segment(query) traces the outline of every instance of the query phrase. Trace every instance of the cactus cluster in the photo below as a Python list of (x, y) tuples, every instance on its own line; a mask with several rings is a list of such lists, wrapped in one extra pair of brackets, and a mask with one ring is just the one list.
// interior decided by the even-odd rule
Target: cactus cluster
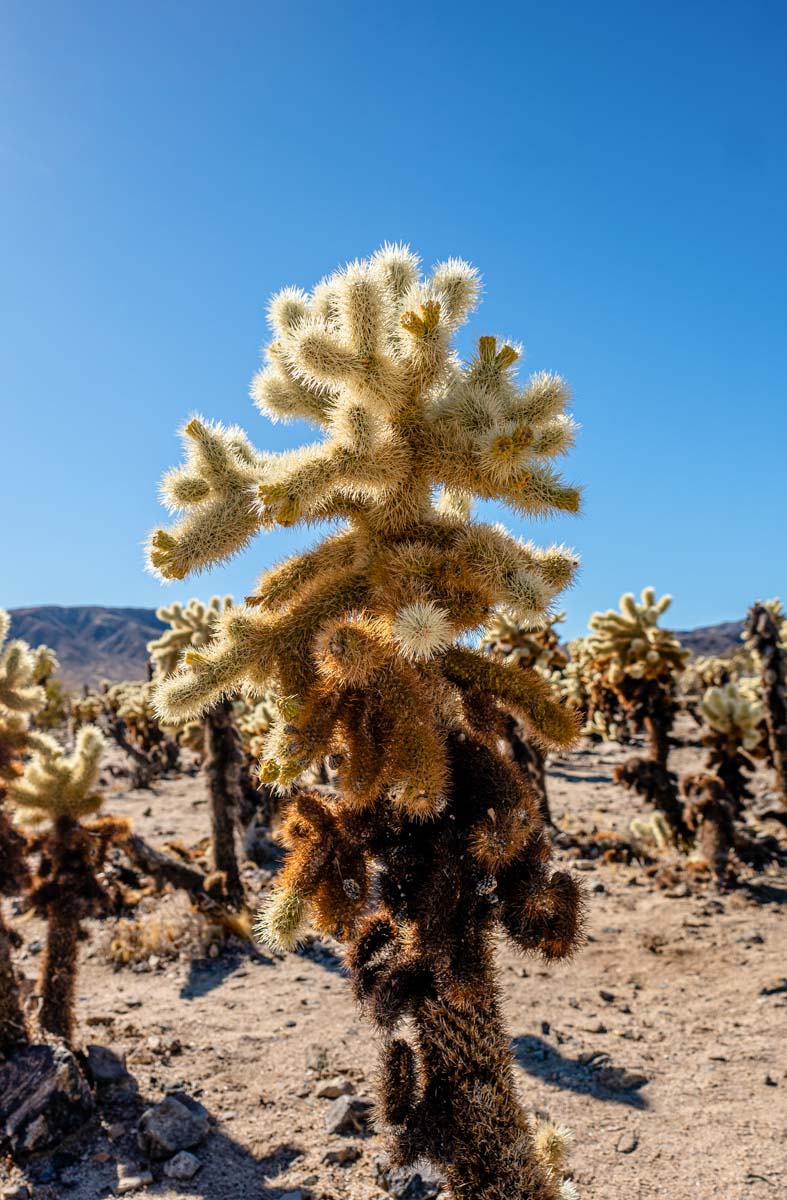
[(747, 777), (757, 768), (751, 753), (758, 751), (762, 741), (763, 708), (759, 701), (741, 689), (737, 684), (730, 682), (723, 686), (708, 688), (699, 707), (706, 726), (702, 741), (709, 748), (708, 769), (719, 777), (731, 799), (737, 812), (741, 811), (745, 801), (752, 797), (747, 785)]
[[(550, 850), (531, 788), (497, 751), (501, 722), (511, 713), (546, 747), (571, 744), (577, 724), (533, 668), (514, 669), (462, 644), (503, 604), (522, 622), (539, 623), (576, 568), (575, 556), (559, 545), (542, 551), (470, 516), (471, 497), (502, 500), (523, 515), (578, 510), (578, 492), (560, 480), (553, 463), (574, 440), (564, 382), (544, 373), (518, 385), (512, 370), (520, 352), (510, 343), (485, 336), (466, 365), (451, 348), (452, 335), (477, 302), (480, 281), (472, 267), (452, 259), (424, 279), (410, 250), (388, 246), (324, 280), (310, 295), (287, 288), (269, 306), (274, 337), (252, 393), (262, 412), (279, 421), (300, 416), (325, 431), (322, 441), (278, 456), (256, 452), (241, 431), (193, 418), (186, 426), (187, 462), (164, 478), (164, 497), (180, 518), (150, 538), (149, 564), (165, 578), (181, 578), (240, 551), (260, 528), (340, 521), (315, 547), (265, 572), (246, 604), (221, 614), (213, 643), (185, 651), (183, 665), (157, 688), (159, 711), (170, 721), (193, 717), (238, 689), (278, 694), (276, 717), (264, 747), (261, 776), (286, 792), (308, 767), (331, 755), (340, 794), (299, 793), (288, 803), (288, 861), (261, 923), (266, 937), (278, 945), (293, 945), (306, 918), (344, 939), (358, 997), (384, 1033), (381, 1110), (399, 1163), (429, 1156), (445, 1169), (454, 1197), (557, 1198), (562, 1172), (537, 1152), (534, 1130), (518, 1104), (495, 991), (491, 935), (498, 924), (524, 949), (558, 958), (574, 949), (579, 931), (580, 893), (572, 876), (549, 868)], [(410, 1016), (412, 1040), (398, 1028)]]

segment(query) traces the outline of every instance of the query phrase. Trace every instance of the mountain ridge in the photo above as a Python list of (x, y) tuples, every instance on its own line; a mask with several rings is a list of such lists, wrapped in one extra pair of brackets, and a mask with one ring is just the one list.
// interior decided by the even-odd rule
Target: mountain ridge
[[(96, 686), (103, 678), (115, 683), (125, 679), (146, 678), (148, 658), (147, 643), (167, 627), (155, 616), (155, 610), (141, 607), (77, 606), (46, 605), (11, 609), (11, 637), (21, 637), (33, 646), (44, 642), (55, 650), (61, 665), (59, 674), (68, 688), (78, 689), (85, 685)], [(683, 645), (697, 655), (729, 655), (739, 646), (743, 620), (725, 622), (676, 633)]]

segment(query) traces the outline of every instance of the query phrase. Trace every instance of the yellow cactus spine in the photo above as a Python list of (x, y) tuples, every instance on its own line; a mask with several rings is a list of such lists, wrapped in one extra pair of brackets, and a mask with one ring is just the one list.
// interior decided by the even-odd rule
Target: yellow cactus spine
[(514, 1089), (508, 1043), (496, 1002), (491, 940), (498, 925), (523, 949), (556, 959), (577, 944), (582, 907), (575, 879), (549, 868), (550, 851), (534, 792), (497, 750), (501, 714), (510, 713), (543, 747), (571, 745), (578, 725), (537, 671), (499, 664), (461, 644), (503, 605), (522, 623), (541, 624), (558, 593), (570, 583), (578, 561), (564, 546), (543, 550), (471, 517), (471, 498), (500, 499), (523, 516), (578, 511), (580, 494), (555, 469), (574, 437), (565, 382), (548, 373), (517, 383), (515, 344), (484, 336), (467, 364), (452, 350), (452, 337), (477, 302), (480, 287), (476, 270), (454, 258), (422, 277), (417, 258), (405, 247), (387, 246), (325, 279), (311, 294), (287, 288), (269, 306), (273, 338), (251, 392), (261, 411), (275, 420), (308, 419), (321, 433), (314, 445), (279, 455), (258, 454), (241, 432), (195, 420), (186, 427), (187, 462), (163, 480), (164, 497), (179, 518), (150, 538), (149, 565), (164, 578), (181, 578), (244, 548), (257, 529), (332, 522), (336, 528), (312, 548), (265, 572), (247, 601), (218, 615), (214, 640), (186, 651), (180, 666), (157, 686), (157, 704), (169, 722), (197, 717), (241, 689), (253, 696), (273, 690), (281, 700), (262, 749), (261, 778), (287, 795), (305, 771), (331, 756), (339, 793), (329, 798), (298, 789), (286, 809), (287, 864), (261, 920), (265, 936), (281, 947), (296, 942), (305, 919), (345, 941), (356, 992), (373, 1022), (391, 1034), (409, 1016), (412, 1025), (383, 1072), (382, 1112), (389, 1114), (393, 1153), (401, 1163), (429, 1154), (444, 1169), (455, 1197), (559, 1200), (562, 1173), (540, 1154)]

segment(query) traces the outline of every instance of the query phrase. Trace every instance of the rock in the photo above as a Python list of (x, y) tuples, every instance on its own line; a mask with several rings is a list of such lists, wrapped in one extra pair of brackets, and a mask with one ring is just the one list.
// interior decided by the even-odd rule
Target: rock
[(22, 1047), (0, 1066), (0, 1112), (4, 1115), (0, 1130), (0, 1150), (10, 1151), (17, 1158), (51, 1149), (73, 1134), (87, 1122), (93, 1113), (94, 1105), (90, 1089), (73, 1054), (62, 1045), (36, 1044)]
[(630, 1132), (624, 1132), (620, 1137), (616, 1145), (616, 1150), (621, 1153), (626, 1154), (632, 1153), (638, 1147), (638, 1139), (636, 1135)]
[(164, 1173), (168, 1178), (176, 1180), (189, 1180), (195, 1176), (202, 1166), (201, 1161), (194, 1155), (186, 1151), (180, 1151), (164, 1165)]
[(325, 1129), (328, 1134), (349, 1134), (362, 1132), (366, 1124), (368, 1104), (354, 1096), (343, 1095), (332, 1101), (325, 1115)]
[(359, 1158), (361, 1153), (358, 1147), (351, 1145), (346, 1145), (333, 1150), (326, 1151), (322, 1157), (322, 1162), (327, 1164), (344, 1166), (354, 1162)]
[(106, 1129), (108, 1139), (114, 1143), (119, 1141), (125, 1136), (127, 1129), (126, 1125), (122, 1122), (113, 1122)]
[(116, 1193), (121, 1195), (136, 1191), (153, 1183), (153, 1175), (148, 1169), (139, 1167), (134, 1164), (118, 1164), (118, 1181)]
[(630, 1071), (620, 1067), (604, 1066), (596, 1072), (597, 1083), (606, 1090), (614, 1092), (634, 1091), (639, 1089), (648, 1083), (648, 1077), (641, 1073)]
[(615, 994), (603, 989), (601, 989), (599, 993), (600, 998), (606, 1003), (610, 1003), (614, 1002), (615, 998)]
[(594, 861), (587, 859), (576, 859), (572, 865), (576, 870), (583, 871), (591, 871), (596, 869), (596, 864)]
[(777, 1087), (778, 1085), (777, 1081), (773, 1079), (770, 1074), (766, 1074), (763, 1081), (765, 1086), (772, 1087)]
[(317, 1087), (315, 1094), (318, 1098), (335, 1099), (341, 1096), (354, 1094), (355, 1089), (353, 1083), (344, 1076), (337, 1076), (324, 1082)]
[(759, 945), (764, 944), (764, 937), (756, 930), (749, 930), (736, 939), (736, 944), (749, 945)]
[(690, 890), (688, 885), (684, 880), (675, 886), (664, 891), (663, 895), (668, 898), (687, 898), (690, 894)]
[(166, 1159), (181, 1151), (199, 1144), (206, 1138), (209, 1131), (209, 1119), (207, 1111), (203, 1106), (183, 1093), (170, 1096), (144, 1113), (138, 1124), (138, 1142), (144, 1153), (154, 1160)]
[(125, 1061), (125, 1056), (119, 1055), (111, 1049), (102, 1045), (90, 1044), (86, 1049), (88, 1072), (97, 1086), (107, 1086), (127, 1081), (129, 1077)]
[(759, 994), (769, 996), (787, 993), (787, 977), (775, 976), (764, 984), (760, 989)]
[(410, 1168), (396, 1168), (391, 1166), (388, 1159), (383, 1155), (378, 1155), (374, 1161), (375, 1182), (396, 1200), (436, 1200), (441, 1191), (443, 1185), (441, 1177), (426, 1166), (421, 1167), (420, 1171), (415, 1171)]

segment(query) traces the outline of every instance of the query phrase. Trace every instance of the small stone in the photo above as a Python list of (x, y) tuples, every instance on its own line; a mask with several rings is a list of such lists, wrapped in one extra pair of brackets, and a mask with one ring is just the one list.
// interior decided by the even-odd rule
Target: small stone
[(602, 1000), (607, 1003), (612, 1003), (615, 999), (615, 995), (612, 993), (601, 988), (599, 995)]
[(25, 1184), (12, 1185), (0, 1192), (0, 1196), (1, 1200), (29, 1200), (30, 1196), (30, 1190)]
[(686, 882), (682, 881), (674, 887), (664, 891), (663, 895), (668, 898), (687, 898), (690, 894), (690, 890)]
[(576, 859), (572, 864), (575, 869), (581, 871), (591, 871), (596, 869), (596, 864), (594, 861), (587, 859)]
[(597, 1071), (596, 1078), (599, 1085), (606, 1090), (614, 1092), (621, 1092), (638, 1090), (648, 1083), (648, 1077), (638, 1072), (630, 1071), (620, 1067), (606, 1066)]
[(170, 1096), (144, 1113), (138, 1124), (138, 1141), (141, 1149), (152, 1159), (166, 1159), (180, 1151), (188, 1149), (202, 1142), (207, 1136), (209, 1129), (209, 1119), (207, 1111), (203, 1106), (183, 1093)]
[(86, 1049), (87, 1053), (87, 1064), (91, 1077), (98, 1086), (108, 1086), (127, 1081), (129, 1072), (126, 1067), (125, 1056), (118, 1054), (108, 1047), (96, 1044), (89, 1044)]
[(606, 892), (606, 888), (603, 882), (598, 881), (593, 884), (591, 888), (591, 892), (595, 894), (603, 894)]
[(578, 1028), (584, 1032), (592, 1034), (605, 1034), (607, 1031), (607, 1027), (599, 1020), (590, 1022), (587, 1024), (578, 1026)]
[(772, 1078), (770, 1074), (766, 1074), (763, 1082), (765, 1086), (772, 1087), (778, 1087), (777, 1081)]
[(194, 1155), (186, 1151), (180, 1151), (164, 1165), (164, 1174), (171, 1179), (184, 1181), (192, 1179), (202, 1167), (201, 1161)]
[(776, 976), (766, 982), (760, 989), (759, 994), (767, 996), (787, 993), (787, 977)]
[(638, 1147), (638, 1139), (635, 1134), (628, 1132), (624, 1132), (620, 1137), (616, 1145), (616, 1150), (621, 1153), (626, 1154), (632, 1153)]
[(360, 1152), (359, 1148), (353, 1145), (346, 1145), (335, 1149), (326, 1151), (322, 1157), (322, 1161), (327, 1164), (344, 1166), (355, 1162), (360, 1156)]
[(153, 1176), (150, 1170), (131, 1164), (118, 1164), (118, 1175), (117, 1194), (121, 1195), (136, 1191), (153, 1183)]
[(354, 1096), (342, 1095), (331, 1102), (324, 1118), (326, 1132), (330, 1134), (350, 1134), (362, 1132), (366, 1124), (366, 1116), (368, 1105)]
[(319, 1098), (324, 1098), (333, 1100), (341, 1096), (354, 1094), (355, 1088), (352, 1082), (347, 1078), (343, 1076), (337, 1076), (322, 1083), (316, 1088), (315, 1095)]
[(764, 944), (764, 937), (756, 930), (749, 930), (736, 939), (736, 944), (749, 945), (759, 945)]
[(711, 1061), (715, 1061), (724, 1062), (728, 1061), (728, 1055), (725, 1047), (718, 1045), (713, 1045), (708, 1049), (707, 1056)]

